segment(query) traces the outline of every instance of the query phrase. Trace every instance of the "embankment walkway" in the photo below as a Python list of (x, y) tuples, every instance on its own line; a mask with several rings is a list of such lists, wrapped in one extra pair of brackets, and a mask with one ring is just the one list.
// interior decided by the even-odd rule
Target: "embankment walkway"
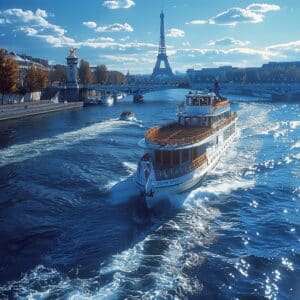
[(27, 102), (15, 104), (0, 105), (0, 121), (15, 119), (32, 116), (42, 114), (59, 111), (68, 109), (79, 108), (83, 107), (83, 102), (76, 102), (56, 103), (46, 100), (42, 100), (44, 101), (39, 101)]

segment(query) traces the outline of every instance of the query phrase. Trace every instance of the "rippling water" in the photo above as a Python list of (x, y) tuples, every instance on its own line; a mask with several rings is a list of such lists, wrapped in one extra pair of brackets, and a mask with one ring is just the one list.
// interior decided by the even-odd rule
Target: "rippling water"
[[(147, 212), (134, 188), (133, 179), (137, 161), (142, 152), (136, 145), (148, 127), (174, 119), (177, 102), (182, 100), (185, 90), (171, 90), (147, 95), (145, 105), (133, 104), (129, 100), (112, 107), (98, 107), (63, 112), (2, 124), (0, 135), (0, 298), (17, 298), (52, 299), (57, 298), (94, 299), (194, 299), (241, 298), (300, 299), (300, 104), (264, 103), (252, 98), (232, 97), (234, 110), (238, 112), (239, 137), (215, 170), (207, 176), (198, 187), (191, 192), (174, 197), (172, 206), (165, 202), (154, 212)], [(133, 110), (137, 118), (136, 122), (119, 121), (118, 116), (124, 110)]]

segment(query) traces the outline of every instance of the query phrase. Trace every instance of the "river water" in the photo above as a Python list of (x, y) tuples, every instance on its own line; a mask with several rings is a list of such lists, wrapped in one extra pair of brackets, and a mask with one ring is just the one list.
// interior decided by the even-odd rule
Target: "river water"
[[(111, 107), (94, 107), (62, 112), (0, 124), (0, 299), (19, 299), (232, 299), (239, 298), (300, 299), (300, 103), (279, 103), (263, 102), (258, 99), (232, 96), (232, 109), (238, 113), (238, 138), (217, 166), (193, 191), (174, 197), (171, 205), (165, 201), (152, 213), (146, 210), (134, 187), (133, 180), (137, 160), (143, 154), (136, 144), (149, 127), (175, 119), (177, 102), (182, 101), (186, 90), (169, 90), (146, 95), (144, 104), (133, 104), (128, 99)], [(133, 122), (118, 121), (118, 117), (123, 110), (135, 111), (137, 120)]]

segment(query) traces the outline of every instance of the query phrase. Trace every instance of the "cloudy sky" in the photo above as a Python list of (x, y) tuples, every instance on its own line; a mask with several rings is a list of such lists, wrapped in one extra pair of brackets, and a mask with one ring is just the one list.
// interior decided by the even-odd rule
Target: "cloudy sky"
[(89, 61), (93, 65), (104, 63), (111, 69), (134, 73), (151, 73), (156, 59), (159, 37), (159, 15), (163, 6), (165, 12), (167, 52), (173, 70), (182, 71), (192, 67), (197, 68), (226, 65), (243, 66), (258, 66), (268, 61), (300, 60), (300, 0), (256, 0), (252, 1), (244, 0), (84, 0), (0, 0), (0, 47), (13, 51), (47, 59), (52, 63), (65, 63), (65, 58), (71, 46), (79, 48), (77, 56)]

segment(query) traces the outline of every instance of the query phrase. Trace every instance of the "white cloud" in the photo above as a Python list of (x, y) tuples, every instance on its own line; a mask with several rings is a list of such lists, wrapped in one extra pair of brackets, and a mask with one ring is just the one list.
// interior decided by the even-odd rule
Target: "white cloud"
[(95, 30), (97, 32), (118, 32), (122, 31), (127, 32), (132, 32), (133, 30), (132, 26), (130, 24), (126, 23), (123, 24), (119, 23), (113, 23), (115, 24), (106, 25), (97, 27)]
[(272, 53), (273, 53), (279, 57), (284, 58), (291, 60), (299, 60), (300, 52), (300, 40), (296, 41), (292, 41), (292, 42), (278, 44), (272, 45), (266, 48), (266, 50)]
[(21, 26), (20, 31), (22, 31), (29, 36), (33, 36), (38, 34), (38, 31), (36, 29), (29, 27), (22, 27)]
[(92, 21), (85, 21), (87, 22), (83, 22), (83, 25), (89, 28), (96, 28), (97, 27), (97, 23)]
[(38, 8), (36, 11), (36, 16), (43, 18), (47, 18), (48, 16), (47, 12), (44, 10)]
[(53, 24), (52, 24), (46, 19), (48, 16), (47, 12), (44, 10), (38, 9), (34, 12), (30, 10), (25, 10), (18, 8), (10, 8), (12, 9), (8, 9), (1, 11), (0, 12), (0, 18), (5, 19), (5, 23), (13, 24), (28, 24), (31, 26), (35, 26), (40, 28), (41, 29), (47, 29), (53, 31), (55, 34), (60, 35), (64, 35), (66, 31), (61, 27), (57, 25)]
[(130, 39), (130, 36), (125, 36), (125, 37), (118, 39), (123, 42), (124, 42)]
[(34, 28), (28, 27), (22, 27), (18, 29), (27, 35), (27, 36), (39, 38), (45, 41), (50, 44), (54, 47), (73, 46), (77, 46), (77, 44), (74, 39), (67, 37), (63, 35), (58, 35), (44, 34), (40, 34), (39, 31)]
[(256, 12), (264, 13), (272, 11), (276, 11), (280, 10), (280, 7), (278, 5), (270, 4), (258, 3), (254, 3), (250, 5), (246, 8), (249, 10)]
[(114, 42), (114, 39), (110, 37), (96, 37), (98, 38), (89, 39), (86, 41), (93, 42)]
[(122, 51), (128, 49), (132, 49), (137, 51), (146, 48), (155, 48), (158, 46), (156, 45), (151, 43), (139, 42), (132, 42), (120, 43), (112, 41), (107, 41), (96, 39), (87, 39), (89, 40), (82, 41), (77, 43), (77, 47), (88, 47), (98, 49), (116, 49)]
[(108, 7), (106, 8), (112, 9), (129, 8), (135, 6), (135, 2), (132, 0), (107, 0), (103, 2), (103, 6)]
[(14, 25), (14, 31), (20, 31), (31, 37), (35, 37), (43, 40), (55, 47), (70, 46), (74, 46), (76, 43), (74, 39), (69, 37), (65, 36), (66, 30), (60, 26), (55, 24), (50, 23), (47, 19), (49, 15), (46, 11), (38, 8), (35, 12), (30, 10), (24, 10), (20, 8), (13, 8), (0, 11), (0, 17), (5, 18), (5, 23), (10, 25)]
[(199, 25), (207, 24), (209, 22), (206, 20), (193, 20), (191, 21), (186, 23), (186, 24)]
[(176, 38), (179, 37), (183, 37), (185, 36), (185, 32), (183, 30), (176, 28), (172, 28), (168, 30), (167, 36), (170, 37)]
[(187, 40), (187, 42), (183, 42), (182, 45), (182, 46), (186, 47), (190, 46), (190, 44)]
[(101, 58), (112, 61), (116, 63), (155, 63), (156, 59), (157, 58), (150, 58), (145, 56), (143, 57), (137, 54), (129, 54), (125, 56), (115, 55), (101, 55), (100, 58)]
[(229, 37), (225, 37), (223, 38), (218, 40), (212, 41), (214, 40), (209, 41), (208, 45), (213, 46), (241, 46), (241, 47), (249, 45), (251, 43), (248, 41), (243, 41), (239, 40)]
[(235, 26), (239, 23), (259, 23), (263, 21), (266, 13), (274, 11), (280, 11), (280, 6), (272, 4), (257, 3), (253, 3), (245, 8), (237, 7), (233, 7), (207, 20), (194, 20), (187, 23), (189, 24), (198, 25), (207, 24), (211, 24), (231, 26)]

